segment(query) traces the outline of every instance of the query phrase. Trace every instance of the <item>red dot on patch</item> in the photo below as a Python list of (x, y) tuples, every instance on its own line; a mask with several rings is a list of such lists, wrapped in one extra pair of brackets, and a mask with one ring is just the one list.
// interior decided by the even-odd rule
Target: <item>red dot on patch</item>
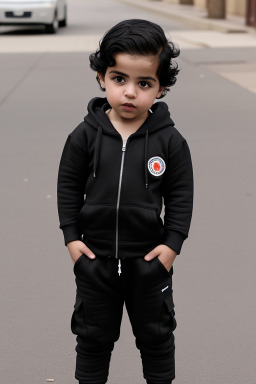
[(159, 163), (155, 162), (153, 166), (153, 167), (155, 171), (160, 171), (161, 167)]

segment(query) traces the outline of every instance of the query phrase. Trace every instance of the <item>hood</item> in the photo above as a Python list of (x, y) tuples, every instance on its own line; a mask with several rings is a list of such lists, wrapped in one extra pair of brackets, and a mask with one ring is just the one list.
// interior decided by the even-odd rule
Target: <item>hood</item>
[[(92, 127), (97, 130), (100, 125), (105, 133), (117, 133), (106, 114), (106, 110), (110, 108), (110, 106), (106, 98), (95, 97), (91, 100), (88, 105), (88, 114), (84, 117), (84, 121)], [(174, 126), (174, 123), (170, 116), (167, 104), (164, 102), (157, 102), (151, 106), (150, 112), (152, 112), (140, 128), (138, 129), (134, 135), (144, 135), (147, 129), (150, 133), (168, 126)]]
[[(96, 177), (96, 173), (98, 165), (98, 161), (100, 152), (100, 147), (102, 132), (105, 134), (112, 134), (117, 132), (110, 121), (105, 112), (110, 106), (106, 98), (95, 97), (91, 100), (88, 105), (88, 114), (84, 117), (84, 121), (90, 126), (97, 131), (97, 134), (95, 146), (93, 166), (94, 166), (94, 177)], [(148, 146), (148, 142), (150, 133), (151, 133), (169, 126), (174, 126), (174, 123), (170, 116), (167, 104), (164, 102), (157, 102), (152, 105), (150, 111), (151, 113), (142, 125), (133, 135), (138, 136), (145, 135), (145, 157), (144, 155), (145, 162), (144, 166), (145, 172), (145, 183), (146, 189), (148, 186), (147, 159)]]

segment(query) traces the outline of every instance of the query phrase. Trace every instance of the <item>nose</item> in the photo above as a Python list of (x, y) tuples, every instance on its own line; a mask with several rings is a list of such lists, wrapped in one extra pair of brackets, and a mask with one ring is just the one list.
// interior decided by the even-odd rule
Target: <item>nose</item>
[(136, 90), (135, 85), (130, 83), (131, 84), (127, 84), (125, 88), (124, 95), (128, 98), (135, 98), (136, 96)]

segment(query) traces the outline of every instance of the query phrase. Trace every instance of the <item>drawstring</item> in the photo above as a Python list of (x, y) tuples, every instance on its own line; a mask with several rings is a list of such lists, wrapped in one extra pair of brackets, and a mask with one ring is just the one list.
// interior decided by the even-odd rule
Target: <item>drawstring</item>
[(120, 277), (121, 271), (121, 259), (119, 259), (118, 268), (118, 273)]
[(148, 187), (148, 176), (147, 163), (147, 159), (148, 143), (148, 129), (146, 130), (145, 145), (145, 157), (144, 161), (145, 177), (145, 185), (147, 189)]
[(96, 177), (96, 172), (98, 163), (99, 155), (100, 144), (102, 133), (102, 129), (99, 125), (98, 129), (96, 141), (94, 155), (94, 165), (93, 163), (94, 170), (94, 177)]

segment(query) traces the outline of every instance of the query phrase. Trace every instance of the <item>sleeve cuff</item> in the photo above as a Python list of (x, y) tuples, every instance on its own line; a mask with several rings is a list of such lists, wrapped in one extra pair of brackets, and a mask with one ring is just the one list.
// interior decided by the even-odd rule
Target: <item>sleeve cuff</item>
[(67, 246), (67, 243), (77, 240), (81, 240), (81, 235), (77, 227), (78, 226), (65, 226), (61, 229), (63, 230), (64, 240), (65, 246)]
[(176, 254), (180, 254), (181, 249), (184, 241), (185, 239), (184, 234), (183, 236), (180, 232), (174, 231), (168, 231), (168, 233), (165, 233), (164, 238), (163, 244), (167, 245), (169, 247), (175, 251), (178, 253)]

